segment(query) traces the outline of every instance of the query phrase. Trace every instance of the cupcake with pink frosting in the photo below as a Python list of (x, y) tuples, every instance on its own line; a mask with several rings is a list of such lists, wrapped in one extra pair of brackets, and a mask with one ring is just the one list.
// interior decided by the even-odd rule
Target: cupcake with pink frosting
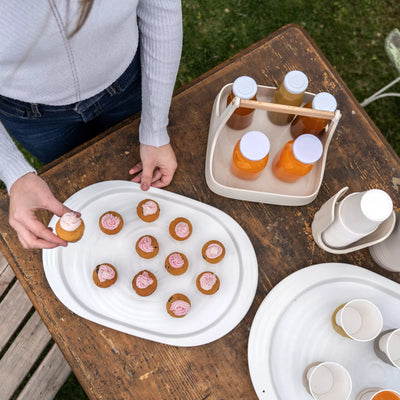
[(147, 270), (142, 270), (136, 274), (132, 281), (132, 286), (136, 293), (140, 296), (145, 297), (150, 295), (156, 290), (157, 286), (157, 280), (154, 274)]
[(78, 213), (72, 212), (67, 212), (58, 220), (55, 228), (57, 236), (64, 240), (68, 242), (75, 242), (79, 241), (82, 237), (84, 232), (85, 227), (84, 223)]
[(118, 213), (114, 211), (108, 211), (101, 215), (99, 219), (99, 226), (101, 230), (105, 233), (109, 235), (113, 235), (118, 233), (122, 228), (124, 223), (123, 220), (122, 216)]
[(189, 298), (183, 294), (179, 293), (176, 293), (169, 298), (166, 305), (167, 312), (173, 317), (176, 318), (181, 318), (187, 315), (189, 312), (191, 308), (191, 304)]
[(218, 277), (215, 273), (208, 271), (202, 273), (197, 277), (196, 281), (196, 285), (199, 291), (207, 295), (211, 295), (215, 293), (219, 290), (220, 285), (220, 281)]
[(192, 226), (189, 220), (185, 218), (179, 217), (172, 221), (169, 226), (169, 232), (172, 237), (176, 240), (181, 241), (188, 239), (192, 233)]
[(165, 267), (168, 272), (173, 275), (178, 276), (176, 275), (181, 275), (187, 271), (189, 263), (187, 258), (183, 253), (179, 252), (173, 252), (168, 255), (165, 260)]
[(224, 245), (220, 242), (216, 240), (211, 240), (207, 242), (206, 242), (202, 248), (202, 255), (205, 260), (210, 263), (213, 264), (219, 263), (224, 257), (225, 255), (225, 249)]
[(160, 214), (160, 209), (158, 203), (151, 199), (144, 199), (138, 204), (137, 209), (137, 214), (141, 220), (142, 219), (145, 222), (152, 222), (156, 220), (159, 216)]
[(112, 285), (116, 282), (118, 275), (116, 268), (112, 265), (108, 263), (105, 263), (97, 265), (93, 272), (93, 280), (95, 284), (99, 287), (104, 288), (106, 288)]
[(136, 243), (136, 252), (142, 257), (148, 259), (155, 257), (158, 253), (159, 252), (159, 248), (157, 240), (152, 236), (148, 235), (143, 235), (145, 236), (140, 237)]

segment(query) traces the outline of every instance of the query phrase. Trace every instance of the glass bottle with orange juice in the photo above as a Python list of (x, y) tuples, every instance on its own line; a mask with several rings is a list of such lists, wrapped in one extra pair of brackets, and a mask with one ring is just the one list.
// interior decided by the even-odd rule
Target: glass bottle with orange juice
[[(228, 96), (227, 101), (228, 106), (234, 98), (237, 97), (247, 100), (256, 100), (257, 84), (254, 79), (248, 76), (242, 76), (234, 80), (231, 92)], [(240, 130), (244, 129), (250, 126), (253, 120), (254, 109), (242, 107), (238, 107), (232, 114), (227, 123), (228, 126), (233, 129)]]
[[(295, 106), (297, 107), (302, 105), (304, 93), (308, 85), (308, 78), (303, 72), (296, 70), (287, 73), (282, 82), (275, 91), (272, 102), (274, 103)], [(285, 125), (290, 123), (294, 115), (268, 111), (269, 120), (276, 125)]]
[(233, 174), (242, 179), (253, 180), (258, 177), (266, 166), (268, 161), (270, 146), (270, 142), (267, 136), (263, 133), (259, 131), (249, 131), (236, 143), (233, 153), (231, 166), (231, 170)]
[[(291, 136), (294, 138), (306, 133), (315, 135), (319, 135), (330, 121), (326, 119), (297, 115), (292, 122), (290, 128)], [(304, 106), (306, 108), (311, 108), (316, 110), (329, 111), (333, 112), (337, 109), (337, 104), (336, 100), (334, 96), (326, 92), (321, 92), (314, 96), (313, 100)]]
[(320, 158), (323, 152), (323, 147), (321, 142), (318, 137), (310, 134), (304, 134), (293, 140), (287, 142), (278, 154), (274, 157), (272, 168), (273, 174), (282, 181), (290, 183), (295, 182), (310, 172), (315, 164)]

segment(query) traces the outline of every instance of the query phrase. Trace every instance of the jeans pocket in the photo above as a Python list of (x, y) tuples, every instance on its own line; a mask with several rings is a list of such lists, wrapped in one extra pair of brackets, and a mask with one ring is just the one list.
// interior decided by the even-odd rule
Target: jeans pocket
[(0, 96), (0, 116), (4, 118), (28, 119), (32, 119), (34, 118), (33, 114), (31, 110), (31, 106), (29, 103), (25, 103), (20, 101), (8, 98), (4, 96)]

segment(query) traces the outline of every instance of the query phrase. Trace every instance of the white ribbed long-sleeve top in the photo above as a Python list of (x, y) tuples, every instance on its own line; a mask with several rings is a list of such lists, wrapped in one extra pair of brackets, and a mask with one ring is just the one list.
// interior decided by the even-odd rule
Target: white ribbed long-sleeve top
[[(68, 34), (75, 26), (79, 8), (77, 0), (5, 0), (0, 2), (0, 95), (31, 103), (54, 105), (71, 104), (88, 98), (102, 91), (120, 77), (132, 60), (140, 43), (142, 76), (142, 108), (139, 138), (141, 143), (157, 146), (161, 146), (169, 142), (167, 130), (169, 109), (180, 58), (182, 45), (182, 17), (180, 0), (95, 0), (89, 16), (80, 30), (69, 39)], [(0, 178), (9, 189), (16, 180), (33, 169), (19, 151), (0, 122)]]

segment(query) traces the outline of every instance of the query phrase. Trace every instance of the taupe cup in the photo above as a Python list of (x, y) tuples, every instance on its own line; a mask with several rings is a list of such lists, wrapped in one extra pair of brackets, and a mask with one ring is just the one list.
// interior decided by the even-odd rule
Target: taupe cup
[(384, 332), (375, 339), (374, 346), (375, 352), (379, 358), (396, 368), (400, 368), (400, 328), (389, 330)]
[(369, 248), (370, 253), (375, 262), (383, 268), (391, 271), (400, 272), (400, 245), (399, 247), (400, 239), (400, 211), (396, 213), (396, 224), (393, 230), (389, 236), (385, 240), (370, 247)]

